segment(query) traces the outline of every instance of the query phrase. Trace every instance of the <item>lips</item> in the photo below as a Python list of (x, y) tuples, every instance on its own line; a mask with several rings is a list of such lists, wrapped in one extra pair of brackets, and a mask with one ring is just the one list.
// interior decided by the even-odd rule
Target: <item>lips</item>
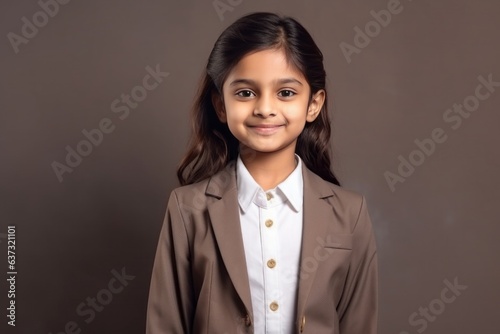
[(270, 135), (275, 133), (284, 125), (280, 124), (257, 124), (255, 125), (249, 125), (249, 128), (255, 132), (262, 135)]

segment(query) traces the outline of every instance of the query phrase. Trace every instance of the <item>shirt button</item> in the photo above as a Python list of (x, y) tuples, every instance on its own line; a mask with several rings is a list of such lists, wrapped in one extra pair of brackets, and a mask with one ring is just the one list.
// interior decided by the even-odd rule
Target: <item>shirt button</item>
[(266, 197), (269, 202), (274, 196), (273, 197), (272, 193), (268, 192), (267, 194), (266, 192)]
[(276, 266), (276, 261), (273, 259), (271, 259), (267, 261), (267, 266), (272, 269), (273, 268)]
[(268, 227), (268, 228), (272, 226), (273, 225), (273, 221), (270, 219), (266, 220), (265, 223), (266, 227)]
[(279, 306), (277, 302), (272, 302), (270, 305), (270, 309), (273, 311), (277, 311)]

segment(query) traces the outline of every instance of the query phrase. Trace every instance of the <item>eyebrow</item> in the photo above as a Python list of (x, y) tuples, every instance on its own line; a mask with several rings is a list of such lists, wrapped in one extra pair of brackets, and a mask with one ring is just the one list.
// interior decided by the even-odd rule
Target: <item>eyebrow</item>
[[(249, 79), (241, 78), (243, 79), (237, 79), (231, 82), (229, 86), (233, 86), (239, 84), (241, 84), (256, 85), (256, 81)], [(294, 78), (282, 78), (274, 81), (278, 84), (281, 84), (296, 83), (302, 86), (303, 84), (298, 80)]]

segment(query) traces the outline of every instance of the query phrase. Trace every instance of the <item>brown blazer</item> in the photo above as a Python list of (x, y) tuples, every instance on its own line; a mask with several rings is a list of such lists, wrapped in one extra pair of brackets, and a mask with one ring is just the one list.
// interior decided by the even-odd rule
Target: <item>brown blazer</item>
[[(253, 333), (253, 319), (249, 284), (239, 218), (239, 207), (237, 197), (235, 163), (231, 162), (225, 169), (207, 180), (175, 189), (171, 194), (159, 239), (152, 276), (148, 304), (146, 334), (185, 333), (205, 333), (216, 334)], [(303, 232), (295, 333), (328, 334), (377, 334), (377, 262), (376, 245), (364, 197), (354, 192), (346, 190), (323, 180), (303, 165), (304, 194), (303, 211)]]

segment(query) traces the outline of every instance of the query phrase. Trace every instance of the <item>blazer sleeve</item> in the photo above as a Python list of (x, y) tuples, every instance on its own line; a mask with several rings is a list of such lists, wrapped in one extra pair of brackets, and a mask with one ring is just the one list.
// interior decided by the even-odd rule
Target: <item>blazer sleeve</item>
[(157, 247), (152, 273), (147, 310), (146, 334), (157, 334), (192, 333), (192, 317), (194, 305), (192, 287), (192, 278), (190, 266), (190, 260), (189, 243), (177, 196), (174, 189), (170, 196)]
[(341, 334), (377, 334), (378, 302), (378, 270), (376, 244), (371, 221), (367, 208), (365, 197), (362, 198), (359, 214), (353, 232), (353, 250), (351, 264), (344, 292), (339, 304), (339, 325)]

